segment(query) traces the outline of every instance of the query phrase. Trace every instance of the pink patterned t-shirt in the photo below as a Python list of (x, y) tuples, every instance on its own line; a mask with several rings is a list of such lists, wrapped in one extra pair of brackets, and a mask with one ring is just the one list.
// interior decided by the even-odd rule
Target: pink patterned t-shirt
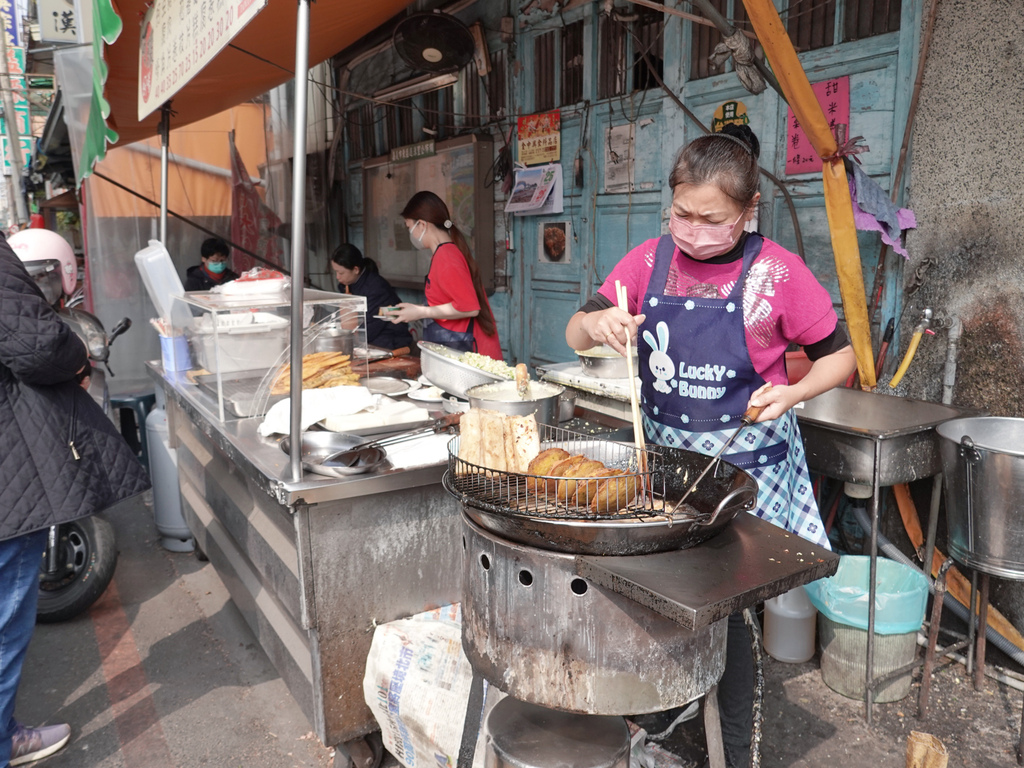
[[(835, 330), (838, 320), (829, 293), (817, 280), (798, 255), (765, 238), (762, 249), (751, 266), (743, 289), (743, 313), (748, 350), (755, 369), (767, 382), (784, 385), (788, 383), (785, 365), (785, 351), (791, 342), (803, 346), (822, 341)], [(742, 259), (726, 264), (710, 264), (692, 259), (676, 248), (663, 293), (675, 297), (726, 298), (740, 275)], [(632, 249), (616, 266), (598, 291), (615, 305), (615, 284), (617, 280), (627, 288), (630, 313), (635, 314), (646, 293), (653, 270), (658, 239), (653, 238)]]

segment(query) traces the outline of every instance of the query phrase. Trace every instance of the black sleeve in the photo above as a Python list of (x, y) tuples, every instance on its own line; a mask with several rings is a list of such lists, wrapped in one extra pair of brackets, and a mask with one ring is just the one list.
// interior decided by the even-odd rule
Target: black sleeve
[(579, 312), (589, 313), (599, 311), (610, 308), (614, 306), (612, 302), (608, 298), (601, 294), (596, 294), (580, 308)]
[(838, 322), (835, 330), (828, 336), (818, 342), (805, 346), (804, 350), (809, 360), (814, 361), (821, 358), (838, 351), (851, 343), (843, 327)]

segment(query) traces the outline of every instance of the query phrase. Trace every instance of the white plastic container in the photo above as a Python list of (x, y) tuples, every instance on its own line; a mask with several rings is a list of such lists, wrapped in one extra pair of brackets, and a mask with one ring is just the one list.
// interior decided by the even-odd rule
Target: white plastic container
[(777, 597), (765, 601), (764, 622), (764, 648), (769, 655), (780, 661), (791, 663), (800, 663), (807, 662), (814, 656), (817, 612), (808, 597), (803, 587), (799, 586)]
[(148, 246), (135, 254), (134, 259), (150, 298), (160, 316), (166, 320), (171, 321), (171, 310), (174, 297), (184, 295), (184, 287), (168, 252), (159, 240), (150, 240)]
[[(288, 346), (290, 323), (288, 319), (266, 312), (245, 312), (233, 314), (207, 314), (196, 323), (193, 339), (193, 346), (199, 365), (212, 373), (223, 373), (267, 369), (274, 365)], [(215, 329), (213, 317), (217, 317)]]

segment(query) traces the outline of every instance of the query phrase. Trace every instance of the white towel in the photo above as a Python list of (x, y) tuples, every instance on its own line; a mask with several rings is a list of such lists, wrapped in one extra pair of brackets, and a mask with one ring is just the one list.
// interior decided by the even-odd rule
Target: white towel
[(414, 467), (434, 465), (448, 461), (448, 444), (454, 435), (446, 433), (429, 435), (385, 447), (388, 459), (395, 469), (406, 469)]
[[(303, 431), (313, 424), (329, 417), (350, 415), (374, 407), (382, 396), (371, 394), (365, 387), (339, 386), (330, 388), (305, 390), (302, 393), (302, 404), (301, 427)], [(290, 398), (285, 398), (271, 407), (259, 428), (259, 433), (264, 436), (275, 434), (288, 434), (290, 430)]]

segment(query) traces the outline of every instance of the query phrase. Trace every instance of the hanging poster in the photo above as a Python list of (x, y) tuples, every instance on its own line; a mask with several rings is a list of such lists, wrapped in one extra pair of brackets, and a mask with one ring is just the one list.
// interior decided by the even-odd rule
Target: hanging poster
[(634, 123), (628, 123), (623, 125), (606, 128), (604, 155), (604, 169), (605, 173), (604, 188), (605, 193), (617, 193), (633, 191), (634, 185), (634, 160), (635, 156), (634, 141)]
[(154, 0), (141, 23), (138, 89), (138, 120), (142, 120), (169, 100), (197, 74), (264, 8), (268, 0), (211, 0), (182, 3), (171, 0)]
[(560, 112), (555, 110), (551, 112), (518, 117), (517, 127), (518, 159), (519, 163), (526, 166), (558, 162), (560, 158)]
[(562, 169), (559, 163), (539, 167), (517, 170), (515, 176), (515, 183), (505, 207), (505, 213), (528, 214), (560, 213), (563, 209), (562, 188)]
[[(792, 110), (787, 109), (787, 143), (786, 174), (790, 175), (815, 172), (820, 172), (822, 168), (822, 161), (813, 148), (809, 140)], [(837, 124), (850, 124), (850, 97), (849, 76), (843, 76), (812, 84), (812, 89), (833, 132)]]

